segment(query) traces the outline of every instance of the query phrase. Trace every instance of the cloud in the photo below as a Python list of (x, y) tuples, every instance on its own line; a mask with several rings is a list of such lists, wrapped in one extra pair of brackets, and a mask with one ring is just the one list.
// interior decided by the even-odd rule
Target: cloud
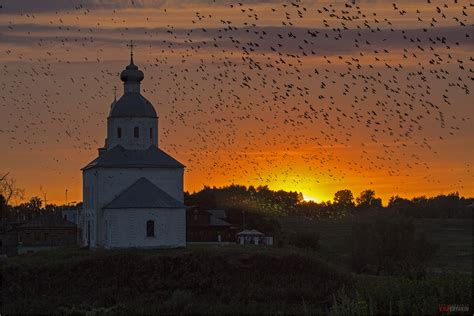
[(378, 31), (367, 29), (355, 29), (339, 30), (319, 28), (315, 29), (282, 26), (252, 27), (199, 28), (187, 29), (150, 28), (140, 27), (121, 28), (103, 28), (79, 30), (78, 26), (68, 25), (55, 26), (40, 24), (20, 24), (12, 26), (4, 23), (0, 28), (0, 39), (3, 44), (31, 46), (40, 43), (46, 45), (59, 43), (76, 44), (101, 45), (124, 46), (125, 39), (133, 39), (140, 44), (163, 49), (224, 50), (234, 50), (252, 53), (272, 53), (285, 55), (292, 54), (300, 57), (304, 56), (341, 55), (362, 52), (370, 52), (379, 51), (382, 55), (384, 49), (388, 50), (431, 51), (450, 45), (454, 47), (458, 43), (464, 46), (472, 47), (474, 43), (466, 38), (465, 34), (473, 30), (471, 26), (461, 27), (439, 27), (426, 30), (420, 29), (395, 30), (385, 29)]
[[(209, 5), (222, 6), (227, 6), (231, 4), (238, 6), (240, 3), (244, 5), (285, 4), (288, 5), (292, 4), (307, 7), (313, 7), (325, 5), (344, 5), (353, 1), (345, 0), (323, 0), (305, 1), (298, 3), (295, 1), (269, 0), (241, 0), (237, 1), (233, 0), (20, 0), (4, 0), (2, 4), (3, 8), (0, 11), (0, 13), (32, 13), (54, 11), (78, 10), (136, 8), (170, 8), (192, 6), (199, 6), (208, 7)], [(355, 0), (355, 5), (364, 4), (374, 4), (374, 3), (387, 4), (385, 0)], [(403, 4), (426, 3), (426, 0), (400, 0), (397, 4)]]
[[(81, 0), (20, 0), (4, 0), (2, 4), (3, 8), (0, 13), (29, 13), (55, 11), (94, 9), (108, 9), (133, 8), (156, 8), (177, 7), (197, 5), (205, 6), (210, 4), (219, 5), (224, 5), (236, 3), (235, 1), (227, 0), (167, 0)], [(245, 0), (239, 0), (240, 3), (249, 4), (281, 3), (281, 1), (263, 0), (265, 1)]]

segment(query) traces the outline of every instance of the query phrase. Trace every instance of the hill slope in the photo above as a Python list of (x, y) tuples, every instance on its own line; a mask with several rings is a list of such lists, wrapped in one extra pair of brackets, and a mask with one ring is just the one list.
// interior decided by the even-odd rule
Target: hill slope
[(240, 248), (236, 247), (216, 248), (191, 247), (187, 249), (171, 250), (147, 250), (107, 251), (65, 250), (42, 253), (31, 256), (9, 259), (1, 265), (2, 285), (2, 314), (19, 313), (84, 312), (89, 311), (122, 313), (177, 313), (181, 312), (224, 313), (302, 313), (306, 311), (324, 311), (331, 306), (334, 294), (341, 288), (352, 288), (353, 278), (337, 271), (315, 257), (297, 251), (259, 248)]

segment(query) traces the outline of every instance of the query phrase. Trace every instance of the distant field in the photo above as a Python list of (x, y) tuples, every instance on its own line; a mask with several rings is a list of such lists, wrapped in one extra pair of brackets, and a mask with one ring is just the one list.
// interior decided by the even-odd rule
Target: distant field
[[(440, 246), (430, 266), (433, 271), (454, 271), (466, 273), (472, 273), (473, 255), (472, 220), (458, 219), (415, 219), (414, 222), (417, 227), (425, 231), (429, 239)], [(278, 219), (284, 229), (299, 231), (314, 231), (319, 232), (321, 240), (321, 253), (325, 255), (327, 259), (333, 262), (345, 262), (348, 258), (351, 251), (351, 237), (353, 220), (315, 220), (299, 217), (284, 217)]]

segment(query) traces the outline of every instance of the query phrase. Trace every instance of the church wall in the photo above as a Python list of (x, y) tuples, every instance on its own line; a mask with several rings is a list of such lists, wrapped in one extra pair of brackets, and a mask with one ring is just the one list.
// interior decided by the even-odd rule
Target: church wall
[[(142, 118), (138, 117), (124, 118), (117, 118), (108, 118), (107, 146), (110, 149), (117, 145), (121, 145), (127, 149), (146, 149), (151, 145), (158, 145), (158, 119), (154, 118)], [(134, 128), (139, 126), (139, 138), (134, 138)], [(118, 138), (117, 128), (121, 128), (121, 137)], [(150, 128), (152, 129), (151, 139), (150, 137)]]
[[(82, 237), (82, 242), (84, 246), (89, 245), (89, 241), (91, 247), (95, 247), (97, 244), (98, 229), (97, 225), (99, 221), (97, 209), (98, 201), (98, 187), (97, 170), (90, 169), (88, 170), (84, 170), (83, 175), (83, 211), (81, 212), (80, 225)], [(89, 239), (88, 234), (90, 234), (90, 242)]]
[(184, 202), (183, 183), (183, 176), (184, 170), (181, 168), (128, 168), (124, 169), (118, 168), (104, 168), (99, 170), (99, 186), (100, 196), (98, 202), (99, 207), (102, 207), (111, 201), (140, 178), (146, 178), (157, 186), (180, 202)]
[(97, 224), (95, 232), (96, 239), (94, 239), (98, 246), (104, 245), (105, 228), (105, 223), (103, 207), (110, 202), (126, 189), (142, 177), (146, 178), (157, 186), (180, 202), (184, 202), (183, 183), (183, 179), (184, 169), (180, 168), (128, 168), (124, 169), (118, 168), (104, 168), (100, 169), (94, 169), (98, 176), (94, 176), (96, 183), (94, 191), (96, 195), (96, 210), (93, 215)]
[[(108, 223), (104, 231), (104, 247), (109, 248), (134, 247), (148, 248), (159, 247), (184, 247), (186, 242), (186, 220), (185, 209), (110, 209), (104, 211), (104, 222)], [(147, 221), (153, 220), (155, 224), (155, 237), (147, 237)]]

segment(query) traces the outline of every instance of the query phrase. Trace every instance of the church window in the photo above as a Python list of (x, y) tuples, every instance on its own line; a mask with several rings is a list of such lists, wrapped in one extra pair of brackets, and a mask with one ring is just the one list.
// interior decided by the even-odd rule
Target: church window
[(122, 130), (119, 126), (117, 129), (117, 138), (121, 138), (122, 136)]
[(149, 136), (151, 140), (153, 138), (152, 135), (153, 130), (154, 129), (150, 128), (150, 131)]
[(147, 221), (146, 225), (147, 233), (147, 237), (154, 237), (155, 235), (154, 221), (152, 220), (148, 220), (150, 221)]
[(134, 127), (134, 138), (139, 138), (139, 127)]

